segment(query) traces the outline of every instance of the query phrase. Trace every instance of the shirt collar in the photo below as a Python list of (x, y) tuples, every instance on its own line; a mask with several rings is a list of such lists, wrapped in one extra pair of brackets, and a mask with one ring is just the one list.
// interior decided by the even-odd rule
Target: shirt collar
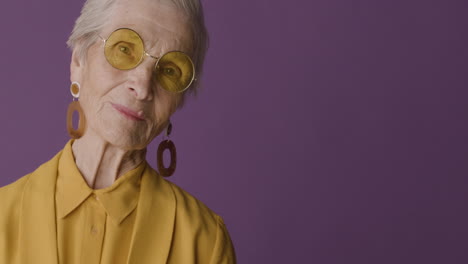
[(58, 164), (58, 173), (56, 189), (56, 200), (58, 217), (64, 218), (76, 208), (85, 200), (90, 196), (94, 196), (103, 207), (114, 223), (118, 225), (135, 209), (138, 202), (138, 198), (140, 190), (141, 177), (146, 165), (146, 160), (135, 168), (127, 172), (116, 180), (111, 186), (101, 189), (94, 190), (88, 186), (76, 165), (71, 146), (74, 140), (70, 140), (64, 148)]

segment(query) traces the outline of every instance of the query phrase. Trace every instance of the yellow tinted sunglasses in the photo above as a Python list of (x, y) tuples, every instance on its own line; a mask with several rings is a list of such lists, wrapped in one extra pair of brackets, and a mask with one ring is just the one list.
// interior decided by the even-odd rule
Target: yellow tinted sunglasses
[(170, 51), (160, 57), (156, 57), (149, 54), (145, 51), (143, 41), (139, 34), (133, 30), (128, 28), (119, 28), (111, 33), (107, 39), (100, 36), (104, 43), (104, 54), (106, 59), (110, 65), (117, 69), (124, 70), (132, 69), (138, 66), (143, 60), (146, 55), (156, 60), (154, 68), (157, 82), (166, 90), (179, 93), (184, 91), (191, 85), (195, 78), (195, 68), (192, 60), (186, 53), (179, 51)]

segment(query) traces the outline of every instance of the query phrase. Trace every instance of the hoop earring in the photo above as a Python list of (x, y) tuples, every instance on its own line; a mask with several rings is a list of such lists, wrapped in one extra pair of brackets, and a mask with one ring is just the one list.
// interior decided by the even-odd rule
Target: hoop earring
[[(176, 149), (174, 144), (171, 140), (167, 139), (163, 139), (161, 143), (159, 144), (157, 152), (157, 163), (159, 174), (165, 177), (170, 177), (174, 173), (176, 166)], [(170, 165), (168, 168), (164, 167), (163, 156), (163, 152), (167, 149), (169, 149), (171, 157), (171, 160)], [(166, 137), (170, 137), (169, 136), (172, 130), (172, 125), (170, 121), (169, 122), (166, 132)]]
[[(83, 135), (86, 128), (86, 121), (83, 110), (80, 105), (78, 101), (80, 94), (80, 84), (77, 82), (72, 82), (71, 87), (70, 85), (70, 90), (73, 97), (73, 101), (69, 104), (67, 112), (67, 130), (71, 138), (76, 139), (81, 138)], [(72, 122), (73, 112), (77, 111), (79, 115), (78, 128), (77, 130), (74, 130)]]

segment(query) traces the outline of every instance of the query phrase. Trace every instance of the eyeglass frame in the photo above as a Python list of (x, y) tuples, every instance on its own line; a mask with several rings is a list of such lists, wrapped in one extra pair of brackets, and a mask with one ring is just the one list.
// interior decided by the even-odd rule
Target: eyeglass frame
[(107, 41), (113, 33), (114, 33), (119, 30), (125, 29), (129, 30), (133, 32), (139, 37), (142, 42), (143, 50), (143, 55), (145, 55), (156, 60), (155, 67), (152, 67), (156, 69), (159, 65), (159, 60), (167, 54), (173, 52), (179, 52), (185, 55), (190, 59), (192, 66), (193, 74), (192, 78), (187, 86), (187, 87), (180, 91), (176, 92), (177, 93), (181, 93), (187, 90), (193, 83), (197, 81), (197, 78), (195, 78), (196, 72), (194, 63), (191, 57), (186, 53), (182, 51), (176, 50), (169, 51), (165, 53), (160, 57), (157, 57), (150, 54), (146, 52), (144, 43), (143, 39), (138, 32), (130, 28), (122, 27), (123, 28), (118, 28), (111, 32), (107, 38), (107, 39), (103, 38), (99, 33), (98, 37), (102, 40), (104, 44), (103, 48), (104, 56), (106, 60), (113, 68), (124, 71), (125, 70), (129, 70), (134, 69), (140, 65), (143, 61), (145, 56), (141, 56), (139, 62), (133, 67), (129, 69), (121, 69), (117, 68), (109, 62), (105, 53), (106, 46), (105, 46)]

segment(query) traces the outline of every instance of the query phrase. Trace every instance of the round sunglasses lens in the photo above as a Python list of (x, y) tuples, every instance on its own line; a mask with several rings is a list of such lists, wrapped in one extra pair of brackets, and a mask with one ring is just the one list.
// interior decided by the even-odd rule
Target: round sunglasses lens
[(118, 69), (125, 70), (131, 69), (137, 66), (141, 60), (144, 51), (144, 47), (143, 42), (139, 35), (135, 31), (128, 29), (118, 29), (111, 34), (107, 40), (105, 44), (105, 56), (108, 62), (114, 67)]
[(157, 64), (157, 80), (160, 85), (165, 89), (172, 92), (181, 92), (188, 88), (192, 82), (194, 78), (195, 72), (194, 65), (192, 61), (188, 55), (182, 52), (175, 51), (167, 53), (161, 57)]

